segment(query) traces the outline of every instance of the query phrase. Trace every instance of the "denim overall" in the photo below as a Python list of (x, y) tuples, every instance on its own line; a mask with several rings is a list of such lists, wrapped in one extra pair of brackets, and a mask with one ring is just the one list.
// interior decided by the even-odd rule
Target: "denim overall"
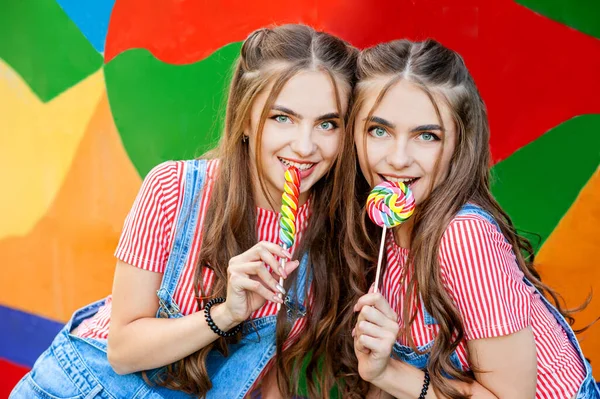
[[(106, 301), (101, 300), (76, 311), (70, 320), (56, 337), (50, 347), (38, 359), (30, 372), (26, 374), (13, 390), (9, 398), (79, 399), (158, 398), (188, 399), (196, 396), (145, 383), (140, 372), (123, 375), (116, 374), (107, 360), (107, 340), (77, 337), (69, 333), (83, 321), (94, 315)], [(224, 357), (215, 349), (207, 356), (207, 368), (213, 387), (205, 397), (209, 399), (243, 399), (276, 351), (275, 333), (276, 329), (276, 315), (245, 322), (242, 331), (242, 338), (238, 343), (229, 345), (229, 357)], [(199, 216), (200, 197), (206, 174), (206, 160), (186, 161), (185, 170), (186, 178), (182, 208), (177, 220), (174, 242), (158, 293), (159, 301), (158, 317), (182, 317), (179, 307), (173, 300), (174, 292), (189, 255)], [(306, 310), (303, 306), (308, 269), (308, 255), (301, 259), (297, 278), (285, 299), (289, 320), (304, 316)], [(150, 379), (163, 369), (156, 369), (148, 372)]]
[[(585, 365), (586, 371), (586, 376), (580, 387), (576, 397), (578, 399), (600, 399), (600, 390), (594, 380), (592, 373), (591, 366), (584, 356), (575, 335), (573, 331), (562, 315), (549, 302), (545, 297), (538, 292), (543, 302), (565, 331), (571, 343), (578, 353), (581, 360)], [(392, 355), (400, 360), (423, 370), (425, 369), (429, 359), (430, 354), (425, 352), (433, 346), (434, 340), (425, 345), (417, 347), (418, 351), (426, 353), (419, 354), (407, 346), (395, 342)], [(472, 204), (467, 204), (458, 212), (458, 216), (476, 214), (483, 217), (499, 229), (498, 225), (491, 215), (481, 208)], [(429, 314), (423, 305), (424, 320), (426, 325), (432, 325), (437, 324), (436, 320)], [(460, 370), (463, 370), (456, 351), (451, 354), (450, 359), (453, 365)], [(532, 287), (534, 286), (524, 277), (524, 283)]]

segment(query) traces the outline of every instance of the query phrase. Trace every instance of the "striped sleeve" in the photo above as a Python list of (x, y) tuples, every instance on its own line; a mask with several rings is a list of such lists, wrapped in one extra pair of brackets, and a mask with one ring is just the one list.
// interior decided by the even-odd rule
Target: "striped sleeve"
[(442, 239), (440, 250), (440, 262), (443, 281), (462, 317), (467, 340), (487, 338), (509, 335), (530, 325), (533, 291), (522, 281), (523, 275), (517, 265), (512, 247), (494, 225), (480, 217), (456, 218), (451, 222)]
[(180, 176), (181, 162), (166, 162), (153, 168), (145, 178), (139, 193), (125, 221), (124, 227), (114, 256), (124, 262), (148, 271), (163, 273), (166, 265), (171, 244), (173, 226), (179, 198), (181, 180)]

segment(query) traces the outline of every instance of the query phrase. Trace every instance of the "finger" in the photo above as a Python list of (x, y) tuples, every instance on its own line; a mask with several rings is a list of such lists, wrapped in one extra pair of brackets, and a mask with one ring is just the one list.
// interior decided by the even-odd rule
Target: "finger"
[(366, 335), (388, 341), (392, 337), (393, 331), (390, 331), (385, 328), (374, 324), (367, 321), (361, 321), (356, 327), (357, 335)]
[(299, 266), (300, 262), (301, 261), (295, 260), (293, 261), (288, 261), (284, 263), (284, 269), (286, 276), (290, 274)]
[(252, 276), (257, 276), (264, 284), (268, 288), (276, 292), (279, 292), (283, 294), (287, 294), (285, 290), (267, 269), (262, 262), (258, 261), (259, 262), (251, 262), (240, 266), (236, 268), (236, 271), (249, 275), (252, 280)]
[(374, 293), (375, 291), (375, 285), (376, 284), (372, 283), (368, 291), (368, 293)]
[(376, 308), (371, 306), (366, 306), (362, 308), (359, 314), (360, 318), (362, 315), (362, 320), (372, 323), (381, 327), (389, 326), (391, 320), (384, 314)]
[(236, 274), (232, 276), (228, 281), (237, 292), (244, 291), (248, 291), (253, 292), (264, 298), (264, 299), (272, 302), (276, 302), (283, 303), (283, 301), (276, 293), (271, 291), (264, 286), (260, 281), (253, 280), (245, 276)]
[(259, 248), (257, 253), (260, 259), (275, 273), (285, 278), (287, 277), (282, 271), (281, 264), (270, 251), (264, 248)]
[(288, 250), (283, 248), (279, 245), (266, 241), (262, 241), (255, 245), (255, 247), (261, 247), (265, 249), (274, 255), (275, 255), (281, 258), (291, 259), (292, 255)]
[(388, 318), (397, 322), (398, 320), (398, 316), (391, 307), (388, 301), (379, 293), (364, 294), (357, 302), (354, 308), (355, 311), (361, 311), (363, 307), (367, 306), (371, 306), (376, 308), (388, 317)]
[(240, 263), (250, 262), (260, 260), (259, 252), (262, 250), (266, 250), (272, 254), (284, 258), (291, 259), (291, 254), (280, 246), (276, 244), (266, 241), (262, 241), (250, 248), (250, 249), (235, 257), (233, 259)]
[(390, 352), (386, 350), (387, 346), (381, 339), (377, 338), (364, 334), (358, 338), (358, 344), (362, 346), (363, 351), (368, 350), (372, 354), (377, 357), (385, 357), (389, 356)]
[(369, 354), (371, 351), (364, 346), (360, 341), (360, 336), (356, 336), (354, 340), (354, 347), (355, 351), (360, 352), (365, 354)]

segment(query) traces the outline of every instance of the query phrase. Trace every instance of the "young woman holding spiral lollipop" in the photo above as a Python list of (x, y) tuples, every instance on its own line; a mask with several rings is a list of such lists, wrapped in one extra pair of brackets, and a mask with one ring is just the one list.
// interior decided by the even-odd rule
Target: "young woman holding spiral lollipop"
[[(533, 263), (533, 252), (530, 244), (516, 233), (510, 219), (491, 196), (489, 172), (490, 159), (488, 122), (484, 103), (461, 57), (453, 51), (432, 40), (416, 43), (400, 39), (361, 51), (357, 66), (358, 81), (349, 126), (354, 134), (360, 170), (355, 189), (348, 195), (357, 195), (362, 201), (347, 209), (349, 220), (359, 220), (358, 206), (363, 206), (370, 188), (382, 182), (389, 186), (407, 187), (413, 193), (416, 206), (414, 215), (388, 233), (384, 240), (384, 270), (380, 284), (358, 299), (353, 310), (358, 315), (347, 350), (353, 349), (358, 359), (358, 374), (371, 384), (372, 397), (421, 398), (447, 397), (452, 398), (600, 398), (600, 393), (570, 325), (570, 312), (562, 308), (555, 293), (542, 283)], [(380, 231), (367, 221), (354, 235), (358, 243), (361, 229), (370, 244), (367, 251), (375, 261)], [(355, 281), (354, 287), (363, 289), (378, 278), (371, 273)], [(378, 205), (402, 206), (397, 193), (393, 199), (386, 192)], [(344, 319), (351, 330), (351, 319), (349, 311)], [(379, 207), (384, 216), (389, 210)]]
[[(288, 25), (255, 31), (245, 41), (231, 81), (224, 132), (215, 158), (190, 161), (171, 161), (157, 166), (147, 175), (127, 220), (116, 252), (117, 262), (112, 296), (78, 311), (13, 392), (10, 398), (84, 397), (145, 398), (197, 397), (239, 399), (249, 396), (269, 398), (290, 397), (297, 392), (301, 364), (307, 355), (308, 389), (309, 397), (328, 397), (329, 389), (340, 374), (347, 374), (354, 357), (338, 358), (340, 342), (329, 339), (341, 327), (335, 323), (338, 298), (349, 290), (345, 287), (346, 259), (353, 256), (339, 238), (343, 190), (354, 178), (344, 172), (353, 166), (352, 142), (345, 133), (345, 118), (354, 81), (357, 50), (338, 38), (302, 25)], [(296, 166), (300, 178), (292, 248), (280, 248), (278, 214), (286, 168)], [(278, 258), (288, 259), (285, 267), (280, 267)], [(285, 311), (277, 312), (277, 305), (285, 304)], [(277, 283), (279, 277), (286, 278), (284, 286)]]

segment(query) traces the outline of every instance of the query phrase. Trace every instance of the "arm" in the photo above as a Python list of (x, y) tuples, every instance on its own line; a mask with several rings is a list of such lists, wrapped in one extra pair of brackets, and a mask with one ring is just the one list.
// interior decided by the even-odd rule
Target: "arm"
[[(108, 359), (115, 371), (120, 375), (167, 365), (181, 359), (216, 340), (218, 336), (212, 332), (201, 311), (178, 319), (154, 318), (158, 307), (156, 292), (160, 286), (162, 274), (149, 272), (119, 261), (116, 270), (113, 288), (113, 301), (108, 344)], [(221, 305), (211, 309), (211, 315), (217, 325), (226, 332), (235, 325), (231, 316), (224, 312), (225, 307)]]
[[(219, 337), (207, 325), (203, 312), (198, 312), (179, 318), (170, 319), (154, 318), (158, 307), (156, 292), (160, 285), (162, 277), (160, 273), (146, 271), (119, 261), (117, 265), (113, 288), (113, 302), (108, 344), (108, 360), (117, 373), (123, 374), (160, 367), (177, 361), (208, 345)], [(280, 275), (279, 266), (273, 254), (284, 257), (290, 256), (277, 245), (263, 242), (231, 260), (228, 269), (227, 302), (211, 308), (211, 316), (220, 329), (226, 331), (247, 319), (251, 313), (262, 306), (266, 300), (283, 301), (275, 294), (279, 292), (277, 281), (264, 265), (268, 264)], [(284, 277), (299, 265), (299, 261), (287, 262)]]
[(472, 340), (468, 342), (470, 361), (474, 369), (479, 371), (474, 373), (476, 380), (492, 392), (499, 398), (534, 398), (536, 393), (537, 371), (537, 356), (533, 333), (530, 326), (512, 334), (494, 338)]

